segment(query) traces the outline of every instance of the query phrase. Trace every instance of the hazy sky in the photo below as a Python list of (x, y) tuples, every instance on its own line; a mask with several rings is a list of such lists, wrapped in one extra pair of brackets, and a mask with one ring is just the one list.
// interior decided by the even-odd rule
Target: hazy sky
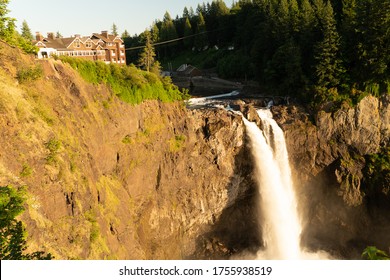
[[(11, 11), (10, 16), (17, 19), (17, 25), (19, 29), (24, 19), (26, 20), (34, 35), (38, 31), (46, 35), (47, 32), (55, 32), (59, 31), (63, 36), (71, 36), (75, 34), (88, 35), (105, 30), (110, 31), (113, 23), (117, 24), (120, 35), (126, 28), (131, 35), (141, 33), (152, 24), (155, 19), (162, 19), (167, 10), (172, 18), (182, 15), (184, 7), (193, 7), (195, 12), (198, 3), (209, 2), (213, 0), (206, 1), (200, 0), (112, 0), (105, 1), (97, 0), (11, 0), (8, 7)], [(225, 0), (226, 6), (231, 7), (233, 0)]]

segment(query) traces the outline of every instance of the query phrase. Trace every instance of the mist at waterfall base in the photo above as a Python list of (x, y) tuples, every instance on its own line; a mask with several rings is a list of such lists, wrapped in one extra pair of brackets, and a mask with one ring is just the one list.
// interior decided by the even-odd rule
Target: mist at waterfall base
[(325, 252), (309, 252), (300, 247), (300, 237), (302, 230), (301, 222), (298, 214), (297, 203), (293, 186), (286, 145), (283, 131), (274, 120), (270, 111), (265, 109), (261, 109), (257, 111), (263, 125), (261, 130), (256, 123), (251, 122), (243, 117), (250, 143), (255, 167), (254, 173), (258, 186), (258, 217), (262, 230), (262, 239), (265, 247), (255, 254), (243, 253), (233, 256), (233, 259), (250, 259), (283, 260), (330, 259), (331, 257)]

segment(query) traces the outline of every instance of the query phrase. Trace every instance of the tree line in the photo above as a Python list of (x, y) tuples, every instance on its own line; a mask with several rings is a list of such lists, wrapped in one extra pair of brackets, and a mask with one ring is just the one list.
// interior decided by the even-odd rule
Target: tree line
[[(215, 61), (208, 66), (215, 67), (221, 76), (228, 78), (241, 78), (248, 77), (256, 79), (267, 92), (294, 95), (317, 104), (327, 101), (344, 100), (357, 101), (366, 93), (377, 95), (390, 92), (390, 0), (238, 0), (229, 9), (222, 0), (215, 0), (210, 3), (198, 5), (196, 9), (184, 7), (182, 16), (173, 19), (167, 11), (162, 20), (156, 20), (149, 31), (153, 43), (182, 39), (156, 47), (156, 53), (160, 61), (169, 59), (183, 52), (187, 52), (191, 55), (217, 48), (219, 55), (214, 56)], [(144, 34), (132, 36), (125, 35), (126, 48), (142, 45), (145, 40)], [(128, 51), (128, 61), (136, 61), (139, 54), (135, 51)]]
[(9, 4), (9, 0), (0, 0), (0, 39), (5, 41), (11, 45), (16, 46), (20, 48), (24, 51), (29, 54), (34, 54), (38, 52), (38, 48), (32, 44), (33, 36), (29, 27), (26, 21), (23, 22), (20, 34), (16, 29), (16, 19), (12, 18), (8, 16), (9, 11), (6, 6)]

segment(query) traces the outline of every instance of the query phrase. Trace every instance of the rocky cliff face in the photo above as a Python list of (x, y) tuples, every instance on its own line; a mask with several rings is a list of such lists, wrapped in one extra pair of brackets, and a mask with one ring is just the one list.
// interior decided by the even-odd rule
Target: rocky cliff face
[[(385, 249), (390, 245), (390, 238), (388, 234), (390, 228), (389, 211), (390, 200), (388, 194), (388, 185), (378, 186), (375, 190), (365, 185), (364, 170), (368, 164), (367, 156), (378, 153), (389, 145), (390, 127), (390, 98), (387, 94), (380, 99), (369, 96), (365, 97), (355, 108), (346, 107), (334, 112), (321, 111), (312, 117), (305, 113), (304, 109), (293, 106), (288, 107), (275, 107), (273, 111), (275, 117), (285, 132), (292, 165), (295, 171), (294, 175), (307, 225), (305, 231), (305, 241), (310, 247), (325, 249), (336, 252), (343, 257), (359, 257), (362, 250), (370, 243)], [(382, 201), (379, 204), (372, 201)]]
[[(29, 233), (29, 248), (34, 251), (43, 250), (51, 253), (58, 259), (158, 259), (225, 258), (244, 249), (257, 249), (261, 244), (255, 206), (256, 194), (249, 148), (246, 143), (245, 130), (241, 117), (223, 110), (213, 109), (187, 110), (183, 104), (167, 104), (151, 101), (133, 107), (120, 101), (106, 87), (87, 84), (69, 67), (59, 62), (39, 62), (44, 71), (43, 79), (20, 84), (16, 81), (18, 70), (36, 66), (38, 62), (1, 43), (0, 48), (0, 185), (28, 186), (29, 197), (22, 217)], [(301, 208), (306, 224), (303, 235), (303, 244), (312, 249), (324, 249), (340, 257), (357, 258), (366, 245), (389, 246), (390, 214), (388, 184), (374, 190), (366, 187), (364, 177), (368, 154), (376, 154), (389, 143), (390, 119), (389, 96), (380, 99), (365, 97), (356, 108), (345, 108), (333, 113), (323, 111), (312, 117), (296, 106), (277, 106), (273, 108), (274, 116), (285, 132)], [(242, 111), (251, 120), (261, 124), (254, 109), (239, 102)]]
[[(0, 79), (0, 185), (27, 186), (29, 195), (25, 212), (22, 217), (29, 233), (29, 249), (51, 252), (58, 259), (168, 259), (225, 257), (250, 243), (257, 242), (256, 238), (248, 228), (256, 226), (246, 215), (252, 208), (241, 201), (250, 199), (253, 188), (250, 161), (246, 159), (247, 154), (241, 117), (219, 110), (186, 110), (183, 104), (167, 104), (151, 101), (133, 107), (120, 101), (104, 86), (94, 86), (86, 83), (69, 67), (59, 62), (47, 61), (37, 62), (2, 43)], [(38, 64), (43, 68), (44, 75), (42, 79), (19, 84), (16, 79), (19, 69), (35, 68)], [(236, 242), (237, 236), (245, 241)]]

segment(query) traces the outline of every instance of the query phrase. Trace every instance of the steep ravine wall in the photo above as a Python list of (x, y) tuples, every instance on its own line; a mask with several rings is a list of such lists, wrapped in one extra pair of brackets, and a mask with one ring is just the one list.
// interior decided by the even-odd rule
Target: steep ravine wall
[(368, 95), (355, 107), (345, 107), (334, 112), (320, 111), (313, 117), (297, 106), (282, 106), (273, 108), (274, 116), (285, 132), (291, 162), (294, 172), (294, 177), (304, 219), (306, 223), (304, 231), (303, 242), (306, 246), (315, 249), (324, 249), (333, 253), (338, 257), (347, 258), (358, 258), (365, 247), (369, 245), (374, 245), (386, 251), (390, 250), (390, 202), (389, 185), (379, 186), (373, 189), (365, 185), (364, 170), (367, 164), (367, 156), (378, 153), (389, 146), (390, 126), (390, 95), (385, 95), (379, 99)]
[[(28, 232), (28, 245), (30, 250), (42, 250), (52, 253), (56, 259), (172, 259), (225, 257), (257, 239), (248, 228), (256, 226), (247, 214), (252, 208), (244, 203), (253, 192), (253, 184), (241, 117), (221, 110), (186, 110), (184, 104), (149, 101), (137, 106), (131, 106), (120, 101), (106, 87), (87, 84), (69, 67), (60, 62), (48, 61), (36, 62), (33, 58), (22, 55), (18, 50), (1, 45), (0, 68), (0, 185), (27, 186), (28, 196), (25, 213), (21, 216)], [(44, 78), (19, 85), (16, 78), (18, 69), (33, 67), (39, 63), (44, 71)], [(227, 213), (235, 217), (220, 225)], [(243, 242), (235, 242), (236, 236), (243, 238)]]
[[(219, 109), (187, 110), (182, 103), (165, 104), (155, 101), (149, 101), (137, 106), (131, 106), (120, 101), (106, 87), (87, 84), (69, 67), (59, 62), (48, 61), (36, 62), (33, 58), (21, 55), (19, 50), (0, 45), (0, 181), (0, 185), (27, 186), (29, 195), (22, 218), (29, 233), (28, 242), (30, 250), (43, 250), (51, 253), (58, 259), (189, 259), (226, 258), (242, 250), (256, 250), (261, 244), (254, 203), (257, 198), (253, 179), (251, 158), (241, 117)], [(390, 217), (388, 193), (379, 189), (380, 203), (371, 203), (375, 198), (362, 187), (362, 171), (366, 163), (364, 156), (375, 153), (389, 144), (389, 129), (390, 119), (389, 96), (380, 99), (365, 97), (356, 108), (345, 108), (334, 113), (320, 112), (313, 118), (303, 109), (296, 106), (277, 106), (273, 108), (274, 116), (285, 132), (301, 209), (306, 222), (303, 237), (303, 244), (314, 250), (324, 249), (342, 258), (358, 258), (366, 245), (375, 245), (385, 250), (389, 245)], [(18, 69), (32, 67), (39, 63), (44, 68), (44, 78), (20, 85), (16, 78)], [(261, 125), (253, 108), (243, 107), (243, 111), (247, 117)]]

